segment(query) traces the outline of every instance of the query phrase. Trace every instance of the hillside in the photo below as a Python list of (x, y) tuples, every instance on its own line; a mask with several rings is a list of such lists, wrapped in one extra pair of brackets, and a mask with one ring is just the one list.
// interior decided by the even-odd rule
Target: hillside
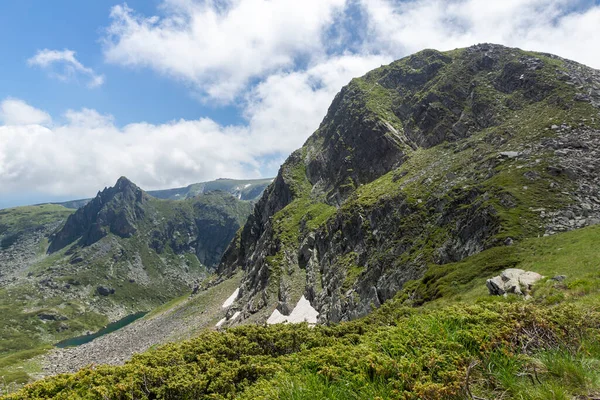
[[(122, 330), (80, 347), (52, 352), (44, 373), (70, 372), (91, 363), (122, 364), (135, 351), (146, 351), (121, 365), (92, 366), (75, 373), (51, 377), (24, 388), (8, 399), (245, 398), (284, 399), (594, 399), (600, 395), (600, 276), (597, 269), (600, 254), (600, 71), (548, 54), (536, 53), (490, 44), (445, 52), (425, 50), (351, 80), (336, 96), (319, 128), (287, 159), (227, 248), (213, 272), (193, 296), (180, 296)], [(94, 202), (76, 212), (56, 235), (55, 255), (77, 254), (87, 261), (87, 250), (111, 238), (121, 243), (137, 236), (152, 237), (144, 221), (164, 204), (133, 189), (116, 200), (129, 199), (127, 207), (107, 208), (94, 220), (86, 217)], [(520, 268), (544, 275), (526, 295), (489, 296), (485, 281), (509, 268)], [(283, 321), (304, 319), (310, 324), (274, 324)], [(114, 225), (115, 210), (124, 214)]]
[(241, 200), (257, 200), (265, 189), (274, 179), (239, 180), (231, 179), (216, 179), (218, 180), (193, 184), (186, 187), (163, 190), (147, 191), (151, 196), (162, 199), (180, 200), (215, 191), (224, 191), (229, 193)]
[(600, 222), (599, 164), (600, 136), (600, 71), (550, 55), (486, 44), (444, 53), (427, 49), (352, 80), (335, 98), (318, 130), (283, 164), (273, 184), (265, 192), (238, 238), (228, 249), (218, 270), (224, 277), (243, 270), (241, 294), (236, 303), (242, 315), (235, 322), (266, 320), (274, 311), (287, 315), (303, 294), (319, 313), (319, 322), (336, 322), (364, 316), (396, 295), (406, 282), (422, 277), (430, 268), (458, 261), (489, 248), (514, 244), (524, 239), (579, 228)]
[[(241, 326), (223, 332), (199, 331), (196, 339), (166, 345), (135, 356), (123, 366), (100, 366), (85, 368), (75, 374), (62, 375), (32, 384), (6, 399), (99, 399), (156, 398), (191, 399), (204, 398), (227, 399), (435, 399), (494, 398), (535, 400), (556, 399), (595, 399), (600, 392), (600, 276), (596, 268), (600, 255), (600, 227), (589, 227), (544, 238), (526, 239), (514, 246), (493, 248), (446, 267), (445, 274), (432, 274), (410, 284), (398, 296), (367, 316), (354, 321), (311, 328), (306, 325)], [(561, 282), (547, 278), (536, 286), (528, 303), (517, 297), (490, 297), (485, 291), (484, 279), (500, 268), (505, 261), (501, 256), (513, 259), (512, 266), (538, 270), (548, 276), (567, 271), (569, 275)], [(410, 298), (416, 286), (438, 288), (438, 299), (416, 308)], [(208, 299), (191, 300), (193, 307), (173, 307), (178, 321), (186, 319), (185, 309), (200, 319)], [(151, 318), (138, 327), (137, 335), (153, 325)]]
[[(1, 240), (0, 261), (0, 307), (4, 316), (0, 325), (0, 368), (36, 354), (60, 340), (94, 331), (108, 323), (140, 311), (148, 311), (174, 298), (189, 294), (211, 275), (227, 245), (250, 213), (252, 206), (250, 202), (239, 200), (227, 192), (216, 191), (200, 196), (178, 201), (162, 200), (151, 197), (123, 176), (113, 187), (105, 189), (84, 206), (76, 211), (57, 205), (22, 207), (0, 211)], [(26, 379), (27, 375), (20, 374), (20, 380)]]

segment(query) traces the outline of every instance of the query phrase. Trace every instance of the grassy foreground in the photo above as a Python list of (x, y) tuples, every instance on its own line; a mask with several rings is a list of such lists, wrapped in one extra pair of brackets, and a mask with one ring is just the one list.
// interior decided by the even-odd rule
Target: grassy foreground
[(226, 333), (206, 332), (194, 340), (168, 345), (136, 357), (125, 366), (88, 368), (71, 375), (62, 375), (32, 384), (6, 399), (192, 399), (208, 398), (321, 399), (415, 399), (464, 398), (468, 391), (478, 396), (531, 399), (560, 399), (589, 394), (598, 388), (600, 376), (599, 311), (572, 305), (563, 305), (551, 308), (507, 302), (449, 307), (437, 310), (410, 309), (391, 303), (369, 318), (332, 327), (282, 326), (261, 327), (247, 326), (230, 330)]
[[(527, 240), (510, 247), (494, 248), (455, 264), (430, 268), (431, 272), (421, 280), (409, 285), (398, 297), (363, 319), (331, 326), (308, 327), (304, 325), (246, 326), (230, 329), (225, 332), (204, 331), (195, 339), (165, 346), (136, 356), (123, 367), (98, 366), (38, 381), (4, 399), (312, 399), (462, 399), (466, 398), (541, 399), (592, 399), (600, 393), (600, 227), (591, 227), (551, 237)], [(482, 287), (483, 279), (508, 266), (525, 267), (548, 275), (562, 272), (569, 276), (562, 283), (548, 279), (538, 284), (533, 301), (525, 302), (519, 298), (490, 298)], [(425, 304), (414, 308), (415, 302)]]

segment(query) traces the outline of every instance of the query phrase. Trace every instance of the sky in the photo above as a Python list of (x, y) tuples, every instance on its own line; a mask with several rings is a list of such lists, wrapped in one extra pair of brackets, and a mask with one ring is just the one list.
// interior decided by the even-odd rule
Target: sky
[(0, 207), (89, 197), (124, 175), (146, 190), (167, 188), (220, 178), (273, 177), (286, 157), (303, 143), (318, 126), (335, 94), (350, 80), (377, 67), (426, 48), (446, 50), (488, 42), (557, 54), (600, 69), (600, 0), (302, 0), (132, 0), (125, 2), (112, 0), (13, 0), (0, 3), (0, 150)]

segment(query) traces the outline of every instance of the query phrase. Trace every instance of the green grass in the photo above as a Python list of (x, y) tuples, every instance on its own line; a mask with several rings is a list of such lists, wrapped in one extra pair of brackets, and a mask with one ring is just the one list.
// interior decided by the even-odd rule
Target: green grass
[[(600, 225), (548, 237), (527, 239), (512, 246), (492, 248), (457, 263), (430, 268), (422, 280), (409, 284), (402, 293), (365, 318), (335, 325), (309, 328), (305, 325), (247, 326), (230, 329), (225, 333), (201, 332), (197, 339), (158, 347), (133, 359), (123, 367), (99, 367), (43, 380), (27, 387), (8, 399), (101, 399), (152, 398), (329, 399), (462, 399), (465, 395), (466, 374), (469, 369), (469, 389), (474, 395), (486, 398), (525, 399), (566, 399), (596, 393), (600, 388), (600, 276), (598, 272)], [(539, 272), (547, 276), (564, 273), (569, 277), (562, 283), (551, 281), (540, 282), (533, 292), (533, 301), (525, 302), (514, 295), (506, 299), (485, 294), (484, 280), (506, 267), (518, 267)], [(225, 299), (238, 284), (239, 276), (219, 288), (219, 299), (210, 290), (186, 301), (179, 299), (164, 308), (201, 312)], [(405, 295), (418, 291), (426, 307), (414, 308), (414, 296)], [(559, 291), (564, 296), (550, 304), (547, 300), (548, 290)], [(350, 252), (346, 258), (351, 265), (356, 260)], [(2, 373), (16, 373), (10, 367)]]
[(28, 386), (8, 399), (74, 399), (179, 398), (301, 399), (316, 398), (339, 399), (463, 399), (467, 371), (471, 364), (469, 383), (471, 392), (479, 396), (535, 399), (558, 387), (567, 396), (589, 393), (598, 388), (598, 365), (600, 354), (596, 343), (600, 318), (599, 311), (570, 305), (549, 308), (532, 305), (497, 303), (474, 305), (446, 306), (436, 310), (406, 308), (396, 302), (390, 302), (370, 316), (360, 320), (329, 327), (310, 328), (305, 325), (247, 326), (231, 329), (224, 333), (204, 332), (197, 339), (166, 345), (137, 356), (123, 367), (101, 366), (47, 379)]
[(475, 301), (488, 296), (484, 281), (507, 268), (517, 268), (537, 272), (549, 278), (559, 275), (567, 275), (564, 289), (557, 289), (557, 282), (548, 280), (538, 285), (534, 292), (536, 301), (545, 302), (557, 297), (559, 301), (567, 299), (593, 295), (588, 301), (600, 300), (600, 248), (598, 244), (600, 236), (600, 226), (592, 226), (586, 228), (541, 238), (526, 239), (511, 246), (494, 247), (456, 263), (441, 265), (431, 264), (422, 279), (406, 284), (402, 295), (413, 298), (419, 303), (430, 302), (439, 298), (442, 303), (455, 300), (462, 301)]
[(18, 207), (0, 210), (0, 235), (9, 232), (16, 233), (20, 232), (65, 219), (75, 211), (59, 205), (47, 204), (42, 205)]
[[(282, 178), (292, 194), (292, 202), (272, 216), (274, 250), (266, 259), (269, 270), (269, 304), (275, 299), (282, 280), (295, 288), (292, 297), (299, 296), (306, 278), (296, 264), (298, 247), (309, 232), (326, 233), (337, 222), (351, 223), (360, 219), (368, 254), (359, 256), (365, 265), (404, 268), (417, 259), (428, 267), (422, 279), (407, 283), (396, 299), (365, 319), (329, 327), (248, 327), (233, 329), (222, 335), (205, 332), (196, 340), (162, 347), (138, 357), (124, 367), (102, 367), (37, 383), (20, 393), (27, 398), (285, 398), (386, 398), (411, 399), (464, 398), (467, 382), (476, 396), (528, 399), (565, 398), (593, 393), (599, 389), (598, 362), (600, 354), (598, 343), (600, 288), (598, 226), (545, 238), (535, 238), (544, 232), (543, 222), (535, 209), (558, 210), (570, 204), (572, 183), (564, 177), (550, 176), (545, 170), (553, 162), (551, 153), (536, 152), (537, 161), (529, 158), (499, 159), (499, 151), (520, 151), (556, 134), (548, 128), (553, 124), (600, 126), (589, 118), (598, 112), (590, 104), (572, 101), (576, 89), (556, 79), (555, 69), (565, 69), (563, 62), (533, 53), (520, 54), (542, 58), (544, 67), (533, 72), (536, 81), (547, 88), (543, 101), (532, 100), (524, 90), (504, 94), (494, 86), (504, 66), (515, 61), (502, 58), (495, 72), (484, 71), (472, 76), (462, 50), (445, 53), (427, 50), (384, 67), (352, 81), (349, 115), (392, 124), (398, 132), (414, 130), (428, 140), (438, 140), (411, 117), (401, 121), (398, 113), (402, 106), (419, 104), (438, 114), (436, 130), (450, 133), (456, 106), (467, 119), (474, 119), (476, 108), (483, 106), (493, 115), (491, 124), (471, 132), (469, 137), (415, 150), (406, 147), (406, 163), (362, 187), (350, 178), (340, 185), (348, 192), (355, 191), (340, 209), (326, 204), (307, 178), (306, 163), (319, 152), (328, 134), (343, 143), (340, 127), (326, 124), (282, 168)], [(489, 216), (490, 233), (481, 244), (487, 250), (456, 263), (436, 265), (436, 253), (473, 214)], [(485, 280), (510, 266), (543, 273), (547, 278), (563, 273), (569, 277), (562, 283), (546, 279), (535, 286), (533, 300), (525, 304), (518, 297), (492, 298), (486, 294)], [(343, 270), (341, 288), (346, 291), (359, 283), (365, 267), (358, 265), (359, 254), (349, 252), (330, 262)], [(368, 217), (385, 205), (392, 205), (393, 222), (383, 245), (378, 245)], [(178, 263), (172, 251), (165, 249), (162, 260), (147, 252), (140, 255), (150, 275), (159, 273), (162, 264)], [(183, 202), (174, 210), (164, 202), (152, 201), (153, 207), (180, 222), (193, 214), (191, 202)], [(196, 302), (200, 308), (209, 300), (203, 297), (186, 301), (181, 297), (157, 310), (156, 316), (168, 308), (182, 308)], [(160, 287), (155, 298), (163, 300), (181, 294), (169, 287)], [(402, 92), (385, 79), (392, 73), (404, 79)], [(125, 292), (136, 299), (144, 295), (128, 285)], [(507, 237), (514, 239), (514, 246), (500, 246)], [(534, 181), (523, 177), (526, 171), (538, 174)], [(353, 148), (345, 161), (353, 164)], [(459, 96), (471, 92), (469, 103)], [(448, 210), (454, 218), (443, 222)], [(216, 199), (224, 210), (229, 206)]]

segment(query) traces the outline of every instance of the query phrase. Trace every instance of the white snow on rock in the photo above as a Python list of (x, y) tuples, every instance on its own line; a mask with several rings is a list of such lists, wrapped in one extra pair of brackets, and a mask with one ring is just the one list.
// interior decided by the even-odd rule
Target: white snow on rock
[(242, 312), (238, 311), (236, 312), (232, 315), (231, 320), (232, 321), (239, 317), (239, 316), (241, 313)]
[(244, 185), (244, 188), (247, 188), (251, 186), (251, 184), (248, 184)]
[(226, 318), (225, 316), (224, 318), (223, 318), (214, 326), (219, 327), (224, 323), (225, 323), (226, 319)]
[(238, 296), (239, 292), (239, 288), (237, 288), (229, 298), (223, 303), (222, 308), (227, 308), (232, 305)]
[(306, 322), (310, 324), (316, 324), (319, 313), (313, 308), (308, 300), (303, 295), (295, 307), (292, 311), (289, 316), (285, 316), (275, 309), (267, 321), (268, 324), (287, 323), (299, 323)]

